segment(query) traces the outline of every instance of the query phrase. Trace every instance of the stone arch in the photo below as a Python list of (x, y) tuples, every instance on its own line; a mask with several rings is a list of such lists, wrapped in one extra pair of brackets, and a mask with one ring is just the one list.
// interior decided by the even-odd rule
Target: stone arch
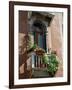
[(45, 23), (41, 20), (38, 20), (38, 19), (34, 21), (32, 26), (37, 29), (34, 30), (41, 32), (45, 32), (46, 31), (46, 27)]

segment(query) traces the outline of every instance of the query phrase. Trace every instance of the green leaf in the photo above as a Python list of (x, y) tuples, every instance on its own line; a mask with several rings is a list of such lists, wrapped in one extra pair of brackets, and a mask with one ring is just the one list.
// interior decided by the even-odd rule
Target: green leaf
[(54, 75), (55, 73), (58, 69), (58, 61), (55, 54), (50, 54), (49, 56), (48, 54), (49, 62), (49, 66), (48, 64), (47, 70), (50, 74)]
[(45, 64), (49, 64), (49, 59), (47, 54), (45, 53), (42, 58), (43, 63)]

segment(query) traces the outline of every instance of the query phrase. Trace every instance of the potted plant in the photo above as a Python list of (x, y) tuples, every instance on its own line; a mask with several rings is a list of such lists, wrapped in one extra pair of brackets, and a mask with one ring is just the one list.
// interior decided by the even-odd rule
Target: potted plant
[(44, 53), (42, 58), (42, 62), (45, 64), (49, 64), (49, 58), (47, 54), (48, 53)]
[(53, 77), (58, 69), (58, 65), (59, 63), (57, 59), (55, 54), (52, 54), (48, 56), (49, 58), (49, 63), (47, 69), (48, 74), (49, 72), (49, 76), (52, 76)]
[(59, 63), (57, 59), (55, 54), (49, 54), (49, 55), (46, 53), (45, 53), (42, 58), (43, 63), (46, 64), (47, 64), (47, 71), (49, 75), (49, 76), (53, 77), (58, 69), (58, 63)]

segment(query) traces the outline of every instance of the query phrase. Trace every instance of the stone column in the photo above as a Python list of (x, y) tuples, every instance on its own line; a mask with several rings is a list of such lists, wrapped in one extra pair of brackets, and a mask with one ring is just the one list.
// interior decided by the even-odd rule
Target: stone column
[(47, 55), (48, 53), (48, 29), (47, 27), (46, 39), (46, 43)]
[(48, 32), (46, 36), (47, 47), (47, 53), (49, 53), (48, 49), (51, 49), (52, 48), (51, 39), (51, 32), (50, 27), (47, 27), (47, 32)]

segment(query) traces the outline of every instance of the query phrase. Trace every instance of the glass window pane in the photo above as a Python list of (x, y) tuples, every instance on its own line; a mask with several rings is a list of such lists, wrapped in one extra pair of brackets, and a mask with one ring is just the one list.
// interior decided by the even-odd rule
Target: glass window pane
[(39, 34), (38, 37), (38, 46), (41, 48), (43, 48), (43, 39), (42, 35)]

